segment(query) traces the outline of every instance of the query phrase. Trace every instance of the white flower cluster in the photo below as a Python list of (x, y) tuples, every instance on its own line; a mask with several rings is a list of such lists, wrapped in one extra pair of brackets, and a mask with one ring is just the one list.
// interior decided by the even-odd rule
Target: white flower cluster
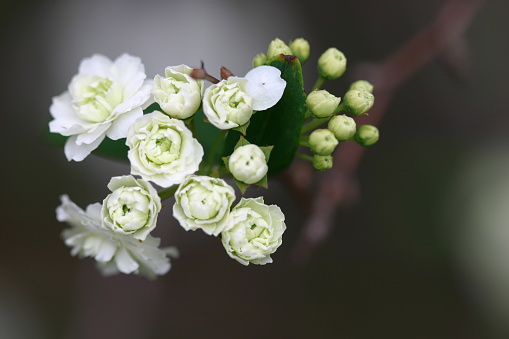
[[(113, 62), (103, 55), (94, 55), (81, 61), (78, 74), (73, 77), (66, 92), (54, 98), (50, 110), (53, 120), (49, 123), (50, 131), (68, 137), (64, 149), (67, 160), (81, 161), (97, 148), (106, 137), (115, 140), (126, 138), (125, 143), (129, 148), (127, 157), (131, 165), (131, 175), (113, 177), (108, 185), (111, 192), (101, 203), (90, 204), (84, 212), (65, 195), (61, 196), (61, 204), (57, 209), (57, 219), (70, 225), (62, 234), (66, 244), (72, 248), (71, 254), (95, 259), (100, 270), (107, 275), (120, 272), (138, 274), (151, 278), (164, 274), (170, 270), (170, 257), (177, 256), (175, 248), (159, 248), (160, 240), (150, 235), (156, 226), (162, 198), (167, 198), (175, 191), (174, 216), (185, 230), (202, 230), (209, 235), (220, 236), (228, 255), (243, 264), (264, 264), (272, 262), (270, 255), (279, 247), (285, 227), (284, 217), (279, 207), (265, 205), (263, 199), (242, 199), (234, 208), (235, 190), (222, 179), (213, 177), (200, 167), (205, 151), (186, 123), (201, 109), (211, 124), (222, 130), (244, 126), (256, 111), (265, 110), (275, 105), (283, 95), (286, 85), (278, 69), (270, 66), (260, 66), (247, 73), (245, 77), (229, 77), (204, 89), (204, 81), (193, 77), (193, 69), (185, 65), (166, 67), (164, 76), (158, 75), (147, 81), (143, 65), (139, 58), (124, 54)], [(238, 182), (248, 185), (266, 180), (268, 157), (260, 147), (250, 144), (237, 147), (229, 160), (227, 167)], [(155, 103), (160, 108), (144, 115), (144, 109)], [(151, 182), (163, 188), (159, 193)]]

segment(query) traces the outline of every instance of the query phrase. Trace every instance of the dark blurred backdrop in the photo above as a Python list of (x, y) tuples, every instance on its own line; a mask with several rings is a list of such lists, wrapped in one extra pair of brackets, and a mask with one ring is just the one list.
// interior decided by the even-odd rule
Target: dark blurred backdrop
[(349, 1), (202, 0), (170, 1), (70, 0), (50, 1), (4, 0), (0, 6), (1, 77), (0, 172), (2, 176), (0, 214), (0, 338), (509, 338), (509, 100), (509, 1), (501, 0), (486, 1), (465, 34), (469, 68), (459, 76), (452, 76), (440, 62), (431, 62), (411, 78), (395, 96), (380, 127), (382, 139), (367, 152), (357, 174), (361, 195), (355, 204), (338, 209), (332, 234), (304, 265), (295, 265), (290, 255), (306, 219), (293, 196), (278, 181), (271, 182), (269, 191), (253, 191), (252, 195), (264, 194), (267, 202), (278, 204), (286, 214), (288, 229), (271, 265), (245, 267), (227, 257), (220, 242), (199, 232), (185, 232), (171, 216), (171, 201), (162, 213), (156, 232), (166, 245), (178, 246), (181, 256), (167, 275), (152, 283), (136, 276), (101, 277), (91, 261), (73, 258), (59, 236), (65, 225), (56, 221), (55, 212), (61, 194), (68, 194), (81, 208), (104, 198), (110, 176), (128, 174), (129, 166), (93, 156), (80, 163), (67, 163), (62, 150), (43, 143), (52, 97), (64, 91), (82, 58), (98, 52), (114, 59), (124, 51), (142, 58), (149, 78), (163, 71), (164, 67), (184, 63), (196, 67), (202, 59), (210, 72), (224, 65), (240, 76), (250, 70), (252, 57), (265, 50), (275, 36), (287, 41), (302, 36), (310, 41), (313, 53), (305, 68), (306, 85), (311, 86), (316, 76), (315, 62), (325, 49), (334, 45), (346, 54), (350, 67), (344, 78), (326, 86), (333, 93), (341, 95), (361, 65), (380, 62), (434, 19), (445, 0)]

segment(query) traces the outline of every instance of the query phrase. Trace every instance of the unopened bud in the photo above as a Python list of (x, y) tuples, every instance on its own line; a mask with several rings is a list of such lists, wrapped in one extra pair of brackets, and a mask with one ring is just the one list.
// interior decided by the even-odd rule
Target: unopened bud
[(267, 58), (266, 54), (262, 53), (258, 53), (253, 60), (253, 68), (255, 68), (257, 67), (265, 64), (267, 60)]
[(318, 68), (319, 72), (322, 77), (330, 80), (335, 79), (341, 76), (345, 71), (347, 62), (346, 58), (342, 52), (335, 48), (328, 48), (320, 57), (318, 61)]
[(270, 42), (267, 53), (267, 58), (270, 59), (281, 54), (288, 55), (292, 55), (292, 52), (289, 46), (284, 42), (278, 38), (277, 38)]
[(313, 165), (315, 169), (320, 170), (324, 170), (331, 169), (333, 165), (333, 159), (331, 155), (322, 156), (320, 155), (315, 154), (313, 157)]
[(319, 118), (323, 118), (330, 117), (334, 112), (338, 106), (341, 100), (342, 99), (331, 94), (325, 90), (315, 90), (308, 95), (306, 99), (306, 104), (309, 109), (314, 116)]
[(311, 151), (315, 154), (321, 155), (323, 156), (328, 155), (332, 153), (339, 142), (331, 131), (327, 129), (318, 129), (314, 131), (309, 135), (309, 143)]
[(363, 89), (370, 93), (373, 93), (373, 90), (374, 88), (372, 84), (365, 80), (358, 80), (351, 84), (350, 89), (350, 90), (355, 89)]
[(328, 124), (328, 130), (332, 131), (337, 140), (342, 141), (348, 140), (353, 137), (356, 132), (356, 124), (353, 118), (349, 117), (345, 115), (337, 115), (330, 120)]
[(292, 41), (291, 42), (289, 46), (292, 52), (292, 54), (298, 58), (301, 64), (303, 64), (308, 60), (310, 53), (310, 46), (307, 40), (306, 40), (302, 38), (299, 38)]
[(376, 126), (368, 125), (361, 125), (357, 130), (354, 136), (354, 140), (359, 144), (363, 146), (368, 146), (372, 145), (378, 141), (379, 137), (379, 131)]
[(358, 116), (367, 113), (374, 103), (374, 96), (369, 92), (363, 89), (352, 89), (347, 92), (344, 97), (344, 104), (346, 109), (350, 114)]

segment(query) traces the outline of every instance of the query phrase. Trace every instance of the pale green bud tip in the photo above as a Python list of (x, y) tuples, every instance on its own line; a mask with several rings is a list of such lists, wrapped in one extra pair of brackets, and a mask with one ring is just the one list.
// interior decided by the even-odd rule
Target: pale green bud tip
[(331, 155), (322, 156), (320, 155), (315, 154), (313, 157), (313, 165), (315, 169), (320, 170), (324, 170), (331, 169), (333, 165), (333, 159)]
[(299, 38), (292, 41), (291, 42), (289, 46), (292, 52), (292, 54), (298, 58), (301, 64), (303, 64), (308, 60), (310, 53), (310, 45), (307, 40), (306, 40), (302, 38)]
[(266, 54), (262, 53), (258, 53), (253, 60), (253, 67), (255, 68), (257, 67), (265, 64), (267, 60), (267, 58)]
[(368, 125), (361, 125), (357, 130), (354, 136), (354, 140), (359, 144), (363, 146), (369, 146), (374, 144), (378, 141), (379, 137), (379, 131), (376, 126)]
[(309, 143), (311, 150), (314, 154), (323, 155), (321, 156), (329, 155), (332, 153), (339, 142), (331, 131), (327, 129), (317, 129), (310, 134), (309, 139)]
[(318, 69), (321, 76), (327, 79), (335, 79), (341, 76), (345, 72), (346, 68), (347, 59), (342, 52), (335, 48), (328, 48), (320, 57), (318, 61)]
[(344, 103), (347, 111), (351, 114), (358, 116), (366, 113), (370, 110), (374, 103), (374, 98), (373, 94), (372, 94), (367, 91), (363, 89), (352, 89), (347, 92), (344, 97)]
[(333, 115), (341, 100), (342, 99), (331, 94), (325, 90), (315, 90), (308, 95), (306, 99), (306, 104), (311, 112), (315, 117), (322, 118), (331, 117), (329, 116)]
[(350, 90), (355, 89), (363, 89), (370, 93), (373, 93), (374, 86), (372, 84), (365, 80), (358, 80), (351, 84), (350, 89)]
[(349, 117), (345, 115), (337, 115), (330, 120), (328, 125), (328, 129), (333, 132), (337, 140), (342, 141), (348, 140), (353, 137), (356, 132), (356, 124), (353, 118)]
[(289, 46), (284, 42), (278, 38), (275, 38), (269, 45), (269, 47), (267, 53), (267, 58), (270, 59), (281, 54), (288, 55), (292, 55), (292, 52)]

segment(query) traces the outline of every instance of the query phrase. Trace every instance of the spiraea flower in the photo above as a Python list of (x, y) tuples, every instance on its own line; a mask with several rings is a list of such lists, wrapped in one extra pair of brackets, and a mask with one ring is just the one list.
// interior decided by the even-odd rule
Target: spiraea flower
[(250, 263), (263, 265), (272, 262), (271, 254), (273, 254), (282, 243), (282, 236), (286, 228), (284, 215), (279, 207), (275, 205), (265, 205), (263, 197), (246, 199), (242, 198), (238, 205), (233, 208), (231, 212), (233, 220), (233, 227), (221, 233), (221, 237), (223, 245), (228, 255), (242, 264), (247, 266)]
[(323, 118), (332, 116), (340, 103), (341, 98), (337, 97), (325, 90), (315, 90), (308, 95), (306, 99), (306, 104), (309, 109), (314, 116), (318, 118)]
[(199, 80), (193, 79), (190, 75), (193, 69), (185, 65), (166, 67), (165, 72), (165, 78), (159, 75), (155, 75), (153, 93), (154, 99), (160, 106), (162, 110), (172, 118), (183, 119), (189, 118), (196, 113), (200, 106), (203, 92), (203, 80)]
[(344, 54), (336, 48), (329, 48), (321, 55), (318, 61), (318, 69), (321, 76), (327, 79), (335, 79), (340, 77), (345, 72), (346, 68), (347, 60)]
[(193, 175), (186, 178), (186, 180), (180, 185), (175, 194), (175, 203), (173, 207), (173, 215), (179, 222), (182, 227), (187, 230), (194, 230), (201, 229), (207, 234), (216, 236), (231, 227), (230, 207), (235, 199), (235, 190), (222, 179), (205, 176), (199, 176)]
[(126, 142), (130, 149), (127, 154), (131, 164), (131, 174), (139, 175), (145, 180), (151, 181), (162, 187), (168, 187), (182, 182), (186, 176), (192, 174), (197, 171), (204, 154), (203, 147), (193, 136), (191, 132), (181, 120), (171, 118), (160, 112), (156, 111), (138, 118), (129, 130)]
[(64, 151), (68, 160), (81, 161), (97, 148), (105, 137), (115, 140), (126, 137), (128, 129), (133, 122), (143, 114), (142, 108), (149, 104), (152, 81), (146, 81), (144, 67), (139, 58), (124, 54), (114, 61), (102, 55), (94, 55), (81, 61), (79, 72), (73, 77), (66, 92), (54, 98), (49, 111), (54, 118), (49, 125), (51, 132), (61, 134), (69, 137), (65, 145)]
[(105, 228), (107, 228), (114, 232), (124, 235), (129, 235), (138, 240), (144, 240), (152, 230), (156, 227), (157, 217), (161, 209), (161, 201), (155, 189), (147, 182), (141, 179), (137, 179), (131, 176), (112, 177), (107, 187), (113, 192), (104, 199), (101, 214), (101, 219)]
[(62, 195), (61, 204), (56, 210), (57, 218), (60, 222), (67, 222), (70, 227), (61, 232), (66, 245), (72, 248), (71, 255), (81, 257), (93, 257), (97, 262), (97, 266), (104, 275), (111, 275), (119, 272), (127, 274), (139, 274), (151, 279), (168, 272), (171, 266), (169, 256), (177, 252), (175, 248), (159, 249), (160, 239), (148, 235), (144, 241), (135, 240), (132, 236), (117, 233), (105, 228), (101, 224), (101, 204), (97, 203), (89, 205), (85, 212), (71, 201), (67, 195)]
[(205, 91), (203, 101), (203, 111), (211, 124), (220, 129), (229, 129), (238, 127), (248, 122), (254, 112), (265, 110), (275, 105), (281, 98), (284, 92), (286, 85), (286, 81), (281, 78), (281, 71), (274, 67), (262, 65), (249, 71), (244, 78), (236, 77), (231, 77), (209, 87)]
[(254, 144), (249, 144), (236, 148), (228, 160), (228, 167), (234, 178), (247, 184), (253, 184), (259, 181), (267, 174), (268, 170), (267, 160), (264, 153), (260, 148), (260, 147)]

